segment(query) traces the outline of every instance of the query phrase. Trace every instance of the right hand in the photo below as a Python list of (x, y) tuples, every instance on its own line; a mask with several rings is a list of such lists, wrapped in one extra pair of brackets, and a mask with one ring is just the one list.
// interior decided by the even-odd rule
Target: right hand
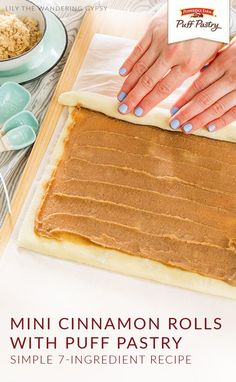
[(118, 100), (122, 103), (119, 106), (119, 112), (126, 114), (134, 111), (135, 115), (141, 117), (166, 98), (189, 77), (199, 71), (203, 66), (214, 58), (223, 45), (221, 43), (205, 40), (198, 39), (171, 44), (168, 44), (167, 37), (167, 8), (165, 4), (156, 15), (150, 24), (144, 36), (124, 63), (120, 70), (120, 74), (127, 77), (118, 96)]

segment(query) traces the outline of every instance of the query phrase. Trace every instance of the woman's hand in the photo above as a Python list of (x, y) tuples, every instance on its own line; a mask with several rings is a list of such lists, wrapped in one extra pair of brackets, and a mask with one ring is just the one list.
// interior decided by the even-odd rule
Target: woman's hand
[(119, 75), (128, 76), (123, 85), (118, 95), (118, 99), (121, 103), (119, 106), (119, 111), (124, 114), (134, 111), (135, 115), (140, 117), (144, 115), (156, 105), (166, 98), (189, 77), (200, 70), (203, 66), (214, 58), (223, 44), (215, 42), (199, 39), (167, 45), (167, 11), (165, 5), (156, 15), (148, 28), (147, 32), (121, 67)]
[(174, 115), (170, 122), (170, 126), (174, 129), (180, 128), (187, 133), (191, 133), (203, 126), (207, 126), (209, 132), (213, 132), (223, 127), (236, 120), (236, 41), (233, 41), (231, 44), (222, 50), (206, 69), (202, 70), (199, 76), (181, 97), (172, 108)]

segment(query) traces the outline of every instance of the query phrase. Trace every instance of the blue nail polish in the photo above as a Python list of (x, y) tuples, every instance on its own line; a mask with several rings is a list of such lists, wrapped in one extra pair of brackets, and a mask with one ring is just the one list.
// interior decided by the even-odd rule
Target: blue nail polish
[(173, 107), (170, 111), (170, 112), (172, 116), (176, 114), (179, 110), (179, 108), (175, 106), (176, 107)]
[(210, 132), (214, 132), (216, 129), (216, 125), (212, 124), (208, 125), (208, 131)]
[(143, 113), (143, 109), (140, 107), (136, 107), (134, 111), (134, 113), (137, 117), (141, 117)]
[(191, 131), (193, 127), (192, 124), (188, 123), (184, 125), (183, 128), (184, 132), (187, 133)]
[(122, 76), (126, 74), (127, 70), (126, 68), (122, 67), (121, 69), (120, 67), (119, 74)]
[(209, 67), (209, 64), (205, 64), (202, 68), (201, 70), (203, 71)]
[(125, 104), (121, 104), (119, 107), (119, 112), (123, 114), (125, 114), (127, 112), (128, 108), (129, 107)]
[(175, 119), (170, 122), (170, 127), (173, 129), (177, 129), (180, 125), (180, 124), (179, 120)]
[(127, 94), (128, 93), (126, 93), (122, 91), (121, 91), (118, 96), (118, 100), (121, 102), (126, 98)]

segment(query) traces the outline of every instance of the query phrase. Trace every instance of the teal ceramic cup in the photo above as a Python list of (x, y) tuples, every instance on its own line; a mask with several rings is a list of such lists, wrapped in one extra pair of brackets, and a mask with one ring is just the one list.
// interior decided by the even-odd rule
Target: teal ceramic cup
[(0, 143), (0, 152), (2, 152), (20, 150), (29, 146), (34, 143), (36, 139), (36, 135), (34, 131), (31, 126), (25, 125), (23, 125), (11, 130), (1, 138)]
[(3, 135), (16, 128), (23, 125), (28, 125), (32, 127), (36, 134), (38, 133), (39, 125), (39, 124), (37, 120), (34, 115), (30, 111), (24, 110), (17, 114), (12, 117), (6, 121), (1, 130), (1, 135)]
[(7, 82), (1, 86), (0, 91), (0, 124), (3, 124), (9, 119), (25, 109), (28, 105), (31, 99), (31, 95), (25, 88), (18, 84), (13, 82)]
[(6, 82), (0, 89), (0, 121), (3, 125), (0, 130), (0, 152), (16, 150), (19, 150), (29, 146), (35, 142), (39, 127), (38, 121), (31, 112), (25, 110), (31, 99), (31, 95), (25, 88), (14, 82)]

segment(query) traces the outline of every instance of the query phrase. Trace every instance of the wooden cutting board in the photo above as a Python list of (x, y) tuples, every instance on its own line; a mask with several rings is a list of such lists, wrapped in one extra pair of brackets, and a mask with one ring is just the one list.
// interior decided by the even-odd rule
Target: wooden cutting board
[(68, 59), (53, 96), (44, 120), (41, 126), (39, 135), (27, 163), (12, 202), (12, 215), (7, 215), (0, 231), (0, 255), (2, 254), (7, 244), (15, 225), (20, 212), (47, 148), (57, 124), (63, 109), (58, 103), (58, 97), (63, 92), (71, 90), (82, 65), (91, 41), (95, 33), (100, 33), (129, 38), (134, 39), (139, 39), (144, 32), (150, 17), (142, 13), (127, 12), (112, 10), (104, 11), (91, 11), (86, 14)]

